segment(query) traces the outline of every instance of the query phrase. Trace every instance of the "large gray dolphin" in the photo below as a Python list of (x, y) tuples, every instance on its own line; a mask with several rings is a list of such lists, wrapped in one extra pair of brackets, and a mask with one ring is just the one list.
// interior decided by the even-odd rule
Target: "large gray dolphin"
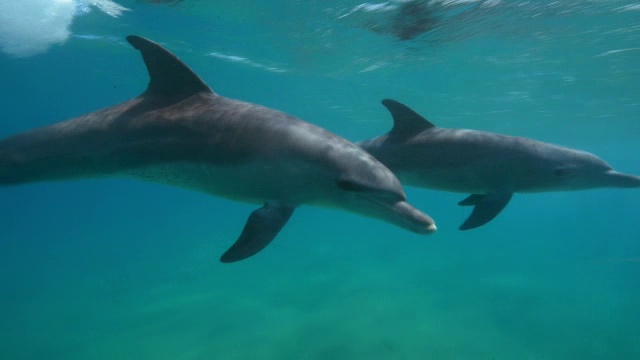
[(10, 137), (0, 141), (0, 185), (11, 185), (39, 181), (111, 176), (127, 176), (182, 187), (241, 201), (265, 204), (251, 214), (239, 238), (221, 258), (222, 262), (233, 262), (254, 255), (268, 245), (286, 223), (298, 205), (307, 204), (336, 207), (386, 221), (417, 233), (430, 233), (436, 230), (433, 220), (407, 203), (401, 184), (391, 171), (355, 144), (318, 127), (279, 111), (217, 95), (188, 67), (174, 55), (156, 43), (137, 36), (127, 36), (128, 42), (141, 52), (150, 77), (149, 85), (144, 93), (126, 102), (72, 119)]
[(483, 225), (495, 218), (506, 206), (515, 192), (540, 192), (578, 190), (607, 187), (618, 188), (640, 188), (640, 177), (616, 172), (605, 161), (590, 153), (529, 139), (473, 130), (439, 128), (406, 106), (396, 101), (387, 99), (382, 101), (393, 117), (394, 125), (391, 131), (385, 135), (357, 143), (391, 169), (405, 185), (472, 194), (458, 204), (462, 206), (475, 206), (470, 216), (460, 227), (462, 231)]

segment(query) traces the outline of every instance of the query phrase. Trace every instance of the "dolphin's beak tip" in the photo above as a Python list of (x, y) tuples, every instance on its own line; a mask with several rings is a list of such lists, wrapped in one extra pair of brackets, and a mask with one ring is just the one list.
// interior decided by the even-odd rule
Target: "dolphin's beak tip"
[(614, 180), (612, 187), (627, 188), (636, 188), (640, 187), (640, 176), (632, 175), (619, 172), (612, 169), (606, 172), (610, 179)]
[(437, 231), (437, 227), (434, 222), (433, 224), (429, 225), (427, 228), (427, 233), (430, 234), (431, 234)]

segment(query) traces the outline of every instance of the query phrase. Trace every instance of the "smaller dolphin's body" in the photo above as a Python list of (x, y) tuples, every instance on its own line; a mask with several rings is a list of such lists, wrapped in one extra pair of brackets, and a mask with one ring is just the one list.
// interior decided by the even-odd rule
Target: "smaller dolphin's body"
[(126, 39), (140, 51), (150, 76), (148, 88), (143, 94), (123, 103), (59, 123), (0, 140), (0, 185), (15, 185), (38, 181), (59, 180), (111, 176), (127, 176), (182, 187), (241, 201), (264, 204), (250, 216), (239, 239), (220, 259), (224, 262), (238, 261), (257, 253), (271, 242), (300, 204), (311, 204), (335, 207), (381, 219), (418, 233), (429, 233), (435, 231), (435, 225), (429, 217), (408, 204), (399, 181), (390, 170), (356, 145), (323, 129), (278, 111), (217, 95), (190, 69), (176, 57), (158, 44), (137, 36), (130, 36)]
[(640, 177), (616, 172), (605, 161), (590, 153), (529, 139), (473, 130), (439, 128), (406, 106), (393, 100), (382, 100), (394, 119), (393, 129), (385, 135), (357, 143), (391, 169), (405, 185), (472, 194), (458, 204), (462, 206), (475, 206), (469, 218), (460, 226), (461, 230), (472, 229), (483, 225), (495, 218), (506, 206), (515, 192), (541, 192), (579, 190), (605, 187), (620, 188), (640, 188)]

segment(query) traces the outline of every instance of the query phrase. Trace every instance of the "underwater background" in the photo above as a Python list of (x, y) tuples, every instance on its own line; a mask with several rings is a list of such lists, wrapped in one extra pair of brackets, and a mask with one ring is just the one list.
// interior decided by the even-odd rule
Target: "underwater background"
[[(463, 232), (456, 229), (470, 212), (456, 203), (468, 195), (405, 187), (410, 201), (435, 219), (439, 230), (432, 236), (417, 235), (383, 222), (334, 209), (301, 207), (271, 245), (257, 256), (234, 264), (221, 264), (218, 257), (235, 241), (254, 206), (183, 189), (126, 179), (108, 179), (42, 183), (0, 189), (0, 359), (640, 359), (640, 190), (613, 189), (516, 195), (506, 209), (485, 227)], [(149, 80), (139, 53), (123, 40), (129, 33), (149, 37), (176, 54), (220, 94), (282, 110), (354, 141), (378, 136), (391, 129), (391, 117), (379, 102), (386, 97), (403, 102), (440, 127), (477, 129), (532, 138), (593, 152), (622, 172), (640, 174), (640, 4), (632, 1), (393, 1), (367, 4), (357, 1), (236, 0), (132, 1), (112, 1), (27, 0), (0, 6), (1, 137), (111, 106), (140, 94)]]

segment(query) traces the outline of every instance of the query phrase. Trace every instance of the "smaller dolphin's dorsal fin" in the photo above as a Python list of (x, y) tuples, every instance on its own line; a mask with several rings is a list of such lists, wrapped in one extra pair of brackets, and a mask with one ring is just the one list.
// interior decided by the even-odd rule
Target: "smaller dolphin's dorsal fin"
[(390, 112), (394, 121), (394, 125), (389, 134), (395, 136), (411, 136), (430, 128), (435, 128), (435, 125), (402, 103), (389, 99), (383, 99), (382, 103)]
[(145, 38), (133, 35), (129, 35), (126, 39), (134, 48), (140, 51), (148, 71), (150, 77), (150, 81), (147, 89), (144, 94), (147, 95), (155, 95), (173, 97), (186, 97), (201, 92), (213, 92), (199, 76), (195, 74), (192, 70), (173, 54), (158, 44)]

